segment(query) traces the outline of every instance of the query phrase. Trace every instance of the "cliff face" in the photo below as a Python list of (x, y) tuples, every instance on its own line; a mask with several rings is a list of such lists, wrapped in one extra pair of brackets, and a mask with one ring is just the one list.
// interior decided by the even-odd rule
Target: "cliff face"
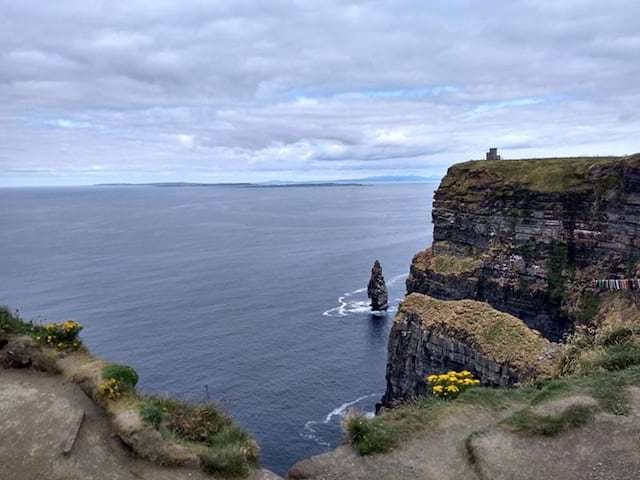
[(387, 389), (381, 404), (386, 405), (428, 393), (424, 379), (427, 374), (445, 370), (470, 370), (484, 385), (505, 387), (543, 375), (552, 373), (557, 351), (553, 344), (528, 327), (520, 320), (506, 313), (498, 311), (485, 303), (470, 300), (442, 301), (420, 294), (412, 293), (403, 301), (396, 316), (390, 336), (388, 350)]
[[(407, 297), (398, 312), (389, 338), (386, 391), (383, 406), (427, 392), (424, 375), (448, 369), (469, 369), (487, 385), (507, 386), (541, 374), (541, 369), (514, 368), (513, 356), (495, 355), (495, 349), (487, 353), (486, 344), (492, 339), (518, 348), (526, 334), (510, 335), (497, 328), (494, 335), (470, 336), (465, 330), (476, 322), (474, 316), (462, 315), (457, 301), (466, 299), (484, 307), (475, 307), (476, 316), (495, 321), (502, 314), (550, 340), (556, 340), (578, 323), (589, 323), (596, 316), (602, 300), (593, 280), (637, 277), (640, 273), (640, 154), (629, 157), (552, 159), (467, 162), (451, 167), (435, 194), (433, 209), (434, 241), (432, 247), (415, 255), (407, 282)], [(550, 355), (541, 347), (525, 363), (532, 365)], [(416, 310), (413, 294), (421, 294), (423, 307)], [(446, 301), (436, 309), (429, 297)], [(442, 322), (435, 321), (433, 316), (442, 316)]]
[(468, 162), (451, 167), (436, 192), (433, 207), (434, 245), (414, 257), (407, 282), (407, 293), (417, 292), (443, 299), (472, 299), (489, 302), (496, 309), (513, 314), (551, 339), (559, 338), (579, 316), (579, 297), (596, 278), (623, 278), (634, 276), (640, 245), (640, 154), (629, 157), (522, 160)]

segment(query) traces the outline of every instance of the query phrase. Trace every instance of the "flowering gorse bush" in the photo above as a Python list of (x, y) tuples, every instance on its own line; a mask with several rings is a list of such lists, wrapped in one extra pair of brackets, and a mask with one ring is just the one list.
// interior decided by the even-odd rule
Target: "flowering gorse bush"
[(111, 378), (102, 382), (98, 387), (98, 392), (102, 397), (107, 398), (111, 400), (118, 400), (122, 395), (122, 389), (119, 381), (115, 379)]
[(456, 397), (463, 391), (476, 386), (480, 385), (480, 381), (474, 378), (470, 371), (465, 370), (460, 372), (452, 371), (442, 374), (433, 374), (426, 377), (426, 381), (431, 387), (432, 393), (437, 397), (447, 399), (451, 399)]
[(44, 326), (44, 333), (40, 336), (36, 337), (37, 341), (43, 342), (47, 345), (58, 349), (59, 350), (76, 350), (80, 345), (80, 341), (78, 337), (79, 333), (83, 328), (81, 324), (72, 320), (68, 320), (61, 323), (51, 323)]

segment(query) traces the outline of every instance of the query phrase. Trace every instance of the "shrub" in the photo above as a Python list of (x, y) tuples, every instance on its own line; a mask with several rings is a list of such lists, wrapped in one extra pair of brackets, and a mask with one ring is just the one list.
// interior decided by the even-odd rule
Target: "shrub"
[(634, 335), (638, 333), (638, 329), (630, 326), (623, 326), (615, 329), (609, 332), (605, 335), (600, 338), (599, 343), (604, 346), (611, 346), (629, 343), (633, 338)]
[(447, 399), (451, 399), (455, 398), (462, 392), (480, 384), (479, 380), (473, 378), (471, 372), (465, 370), (461, 372), (451, 371), (445, 374), (433, 374), (426, 377), (426, 382), (430, 384), (433, 395), (440, 398)]
[(104, 398), (107, 398), (114, 401), (120, 399), (122, 395), (122, 389), (119, 381), (114, 378), (103, 381), (98, 387), (98, 394)]
[(205, 453), (201, 455), (203, 468), (206, 473), (223, 477), (244, 477), (248, 475), (251, 469), (257, 467), (257, 445), (252, 440), (245, 444), (232, 444), (219, 447), (221, 448), (210, 449)]
[(144, 421), (158, 430), (165, 435), (169, 435), (180, 441), (199, 444), (207, 447), (201, 458), (204, 468), (207, 472), (223, 476), (242, 476), (247, 474), (250, 469), (257, 465), (259, 452), (259, 447), (244, 430), (235, 425), (232, 419), (221, 412), (213, 405), (186, 402), (168, 398), (148, 395), (142, 399), (140, 405), (140, 413)]
[(59, 350), (76, 350), (81, 344), (78, 336), (83, 327), (79, 323), (72, 320), (68, 320), (61, 323), (50, 323), (45, 325), (42, 336), (37, 336), (36, 340), (42, 342), (51, 347), (56, 348)]
[(109, 364), (103, 368), (102, 375), (105, 380), (113, 379), (119, 382), (121, 387), (129, 391), (133, 391), (138, 382), (139, 378), (135, 370), (129, 366), (117, 364)]
[(368, 418), (363, 413), (351, 412), (345, 418), (343, 426), (347, 436), (347, 439), (361, 455), (365, 455), (373, 453), (380, 453), (385, 452), (395, 445), (396, 440), (394, 433), (391, 428), (384, 424), (382, 420), (378, 417), (374, 418)]
[(146, 423), (152, 426), (156, 429), (159, 429), (160, 425), (161, 425), (164, 418), (164, 413), (161, 407), (154, 403), (142, 400), (140, 403), (139, 408), (140, 414), (144, 421)]
[(164, 424), (167, 429), (179, 438), (186, 441), (200, 443), (211, 444), (216, 434), (222, 430), (224, 426), (232, 425), (232, 420), (228, 417), (221, 413), (212, 405), (181, 402), (167, 399), (160, 403), (160, 407), (166, 412), (165, 420)]
[(640, 348), (632, 344), (623, 343), (607, 347), (599, 358), (591, 364), (595, 367), (601, 367), (607, 370), (621, 370), (636, 365), (640, 365)]

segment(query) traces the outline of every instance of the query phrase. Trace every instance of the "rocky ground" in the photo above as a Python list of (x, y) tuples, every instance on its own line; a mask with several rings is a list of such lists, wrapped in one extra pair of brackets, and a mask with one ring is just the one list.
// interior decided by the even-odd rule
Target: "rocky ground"
[[(438, 480), (633, 480), (640, 478), (640, 458), (637, 454), (640, 443), (640, 388), (630, 387), (628, 391), (632, 413), (626, 417), (599, 412), (588, 425), (563, 432), (556, 436), (528, 435), (513, 432), (500, 423), (515, 411), (509, 408), (495, 411), (486, 408), (467, 406), (444, 418), (436, 427), (427, 429), (402, 443), (402, 447), (383, 454), (360, 456), (349, 446), (343, 446), (332, 452), (299, 462), (287, 473), (290, 480), (311, 479), (315, 480), (364, 479), (393, 480), (407, 479)], [(537, 406), (534, 411), (540, 415), (561, 415), (567, 409), (577, 405), (592, 406), (598, 404), (594, 398), (583, 395), (575, 395), (558, 400), (550, 401)]]
[[(0, 479), (7, 480), (153, 480), (212, 479), (197, 468), (168, 468), (134, 457), (119, 439), (112, 434), (111, 422), (104, 412), (75, 384), (65, 382), (63, 375), (53, 375), (28, 369), (0, 369)], [(63, 447), (74, 428), (75, 420), (80, 409), (85, 413), (77, 438), (69, 455), (62, 455)], [(266, 471), (260, 471), (255, 480), (276, 480), (280, 478)]]

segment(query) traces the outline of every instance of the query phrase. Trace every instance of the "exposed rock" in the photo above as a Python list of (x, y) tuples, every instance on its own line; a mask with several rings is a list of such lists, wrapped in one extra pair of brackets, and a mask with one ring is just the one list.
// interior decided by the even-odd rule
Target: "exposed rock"
[(468, 369), (485, 385), (506, 387), (541, 376), (552, 374), (559, 348), (528, 327), (520, 320), (506, 313), (495, 310), (487, 304), (470, 300), (444, 301), (415, 293), (410, 295), (401, 303), (392, 328), (388, 344), (387, 389), (381, 403), (386, 406), (427, 393), (425, 376), (436, 371)]
[(388, 292), (382, 272), (382, 268), (378, 260), (376, 260), (373, 266), (370, 279), (368, 284), (367, 293), (370, 300), (371, 298), (371, 307), (373, 311), (383, 311), (388, 309)]
[(31, 367), (41, 371), (49, 371), (56, 372), (55, 362), (48, 358), (41, 350), (33, 339), (28, 336), (16, 336), (8, 339), (0, 340), (0, 366), (6, 368), (24, 368)]
[(408, 293), (417, 292), (443, 299), (473, 299), (488, 302), (497, 309), (513, 314), (551, 339), (558, 339), (577, 320), (569, 302), (570, 291), (584, 292), (594, 278), (619, 278), (634, 274), (638, 267), (638, 249), (640, 245), (640, 154), (628, 157), (491, 161), (469, 162), (451, 167), (435, 194), (433, 207), (434, 243), (432, 248), (414, 256), (407, 284)]

